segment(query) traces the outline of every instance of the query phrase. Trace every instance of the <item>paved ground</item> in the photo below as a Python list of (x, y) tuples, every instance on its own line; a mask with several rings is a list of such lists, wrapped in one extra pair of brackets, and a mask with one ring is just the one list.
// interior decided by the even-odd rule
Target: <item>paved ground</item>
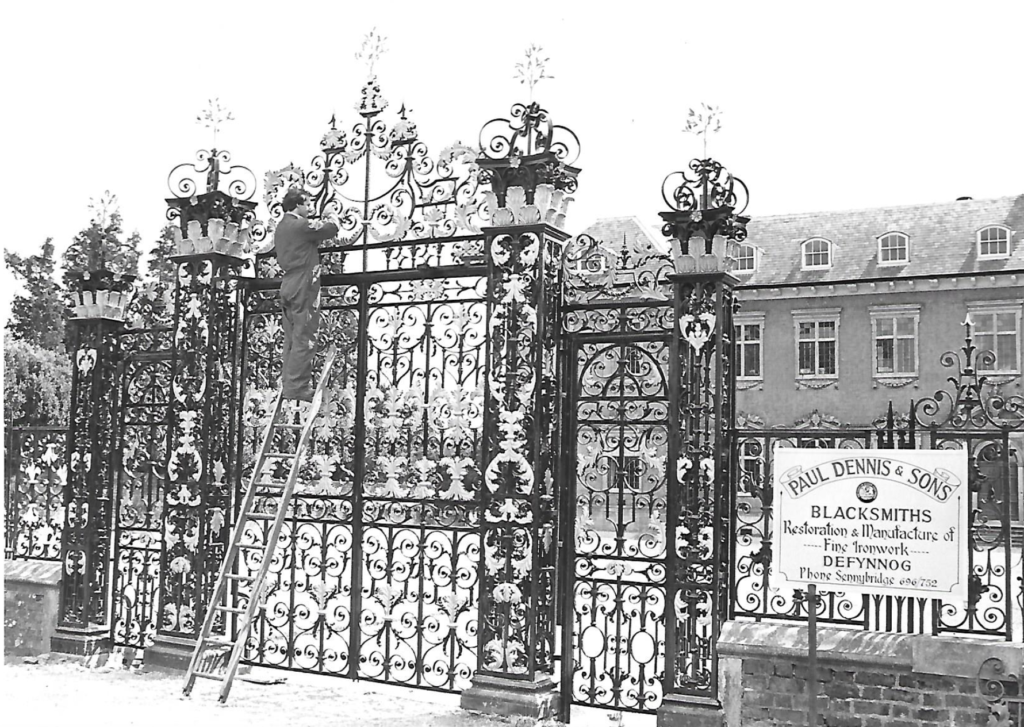
[[(111, 727), (264, 727), (429, 727), (533, 727), (538, 723), (523, 718), (508, 720), (463, 712), (458, 706), (459, 696), (278, 670), (253, 669), (253, 676), (286, 679), (284, 684), (262, 685), (236, 680), (227, 705), (217, 703), (218, 683), (199, 680), (189, 700), (181, 696), (182, 676), (106, 667), (89, 669), (77, 662), (44, 654), (34, 665), (18, 657), (8, 657), (0, 674), (0, 700), (5, 724), (39, 727)], [(593, 710), (577, 715), (575, 708), (571, 727), (603, 727), (620, 724), (617, 713)]]
[(384, 685), (268, 670), (254, 670), (254, 675), (286, 678), (285, 684), (261, 685), (236, 680), (226, 706), (217, 702), (218, 683), (199, 680), (189, 700), (181, 696), (181, 676), (107, 668), (90, 669), (69, 661), (41, 659), (39, 664), (25, 664), (21, 658), (7, 659), (3, 669), (0, 698), (7, 725), (30, 724), (36, 727), (71, 725), (78, 727), (135, 725), (150, 727), (260, 727), (264, 725), (286, 727), (409, 726), (468, 727), (532, 727), (533, 720), (516, 722), (470, 714), (458, 709), (458, 696), (397, 688)]

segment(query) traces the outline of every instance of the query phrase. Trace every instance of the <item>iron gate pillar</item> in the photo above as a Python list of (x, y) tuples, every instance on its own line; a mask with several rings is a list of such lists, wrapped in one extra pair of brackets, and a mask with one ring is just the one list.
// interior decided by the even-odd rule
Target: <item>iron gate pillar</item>
[(560, 130), (565, 138), (576, 138), (566, 129), (552, 126), (545, 111), (536, 104), (512, 107), (513, 121), (503, 120), (482, 132), (482, 180), (492, 184), (488, 197), (493, 227), (484, 228), (488, 273), (489, 350), (484, 430), (478, 668), (471, 687), (462, 693), (462, 708), (492, 713), (547, 718), (558, 714), (560, 697), (555, 681), (555, 507), (554, 500), (556, 356), (560, 253), (567, 234), (556, 228), (562, 224), (578, 170), (566, 165), (573, 160), (558, 150)]
[(103, 269), (73, 274), (76, 302), (72, 323), (72, 384), (68, 434), (64, 524), (61, 547), (62, 575), (57, 629), (51, 641), (52, 651), (90, 656), (111, 649), (109, 589), (111, 534), (117, 412), (119, 345), (117, 334), (124, 326), (124, 314), (135, 276), (116, 274)]
[(733, 315), (737, 306), (735, 287), (739, 281), (729, 272), (735, 264), (734, 248), (745, 236), (746, 187), (711, 159), (691, 161), (689, 173), (668, 175), (662, 193), (672, 211), (662, 212), (663, 232), (671, 241), (676, 272), (672, 276), (676, 327), (670, 369), (670, 401), (675, 403), (669, 414), (667, 553), (666, 665), (663, 702), (658, 711), (658, 726), (719, 727), (725, 723), (719, 693), (717, 643), (722, 621), (728, 616), (731, 533), (731, 499), (732, 433), (735, 422), (735, 388)]
[(170, 217), (181, 220), (175, 234), (178, 255), (172, 256), (177, 272), (174, 299), (172, 374), (164, 503), (157, 634), (145, 657), (147, 665), (160, 669), (185, 670), (212, 596), (229, 537), (231, 497), (236, 476), (237, 377), (241, 311), (237, 278), (246, 262), (243, 235), (245, 223), (251, 220), (254, 203), (230, 196), (216, 189), (225, 152), (200, 153), (199, 161), (208, 163), (207, 192), (198, 196), (169, 198)]

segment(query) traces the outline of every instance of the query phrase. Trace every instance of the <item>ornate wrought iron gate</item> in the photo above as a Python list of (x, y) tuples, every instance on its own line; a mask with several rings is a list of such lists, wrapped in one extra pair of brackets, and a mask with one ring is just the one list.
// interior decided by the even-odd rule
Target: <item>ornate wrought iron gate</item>
[(563, 420), (567, 433), (562, 476), (563, 612), (562, 693), (566, 703), (654, 713), (668, 696), (708, 703), (717, 696), (715, 645), (720, 617), (725, 614), (729, 539), (728, 493), (729, 447), (720, 427), (731, 419), (730, 366), (732, 296), (730, 284), (716, 273), (669, 280), (673, 267), (666, 253), (627, 242), (607, 244), (580, 235), (566, 251), (563, 343), (567, 400)]
[[(447, 690), (465, 689), (476, 666), (480, 433), (485, 365), (486, 278), (479, 269), (466, 268), (435, 277), (404, 278), (364, 276), (353, 282), (324, 286), (323, 339), (337, 343), (342, 352), (331, 381), (332, 402), (314, 435), (311, 456), (271, 570), (266, 607), (253, 626), (246, 658), (253, 663)], [(251, 455), (279, 367), (280, 330), (275, 291), (254, 294), (247, 330), (246, 454)], [(264, 529), (250, 522), (247, 538), (262, 543)]]
[(120, 388), (116, 477), (114, 512), (114, 540), (111, 555), (113, 563), (112, 640), (115, 645), (142, 649), (151, 645), (159, 624), (158, 591), (160, 584), (160, 558), (163, 533), (162, 522), (172, 365), (171, 354), (171, 327), (160, 324), (160, 306), (153, 291), (140, 294), (130, 310), (136, 317), (135, 325), (119, 334), (122, 356), (119, 373)]

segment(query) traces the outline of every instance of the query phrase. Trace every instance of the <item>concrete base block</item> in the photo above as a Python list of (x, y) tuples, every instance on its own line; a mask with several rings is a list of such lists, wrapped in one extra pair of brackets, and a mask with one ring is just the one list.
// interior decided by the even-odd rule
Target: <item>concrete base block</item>
[(58, 627), (51, 639), (51, 651), (64, 654), (86, 657), (90, 666), (100, 666), (104, 664), (113, 647), (109, 626), (91, 626), (83, 628)]
[(476, 674), (469, 689), (462, 692), (460, 705), (462, 709), (489, 714), (507, 716), (524, 716), (539, 720), (555, 718), (559, 713), (560, 695), (553, 679), (550, 675), (541, 675), (532, 681), (503, 678)]
[(4, 651), (5, 655), (36, 656), (51, 651), (51, 641), (56, 631), (62, 564), (57, 562), (21, 560), (4, 562)]
[(725, 727), (725, 715), (722, 707), (717, 700), (669, 695), (664, 700), (657, 712), (657, 727)]
[(188, 668), (196, 643), (196, 639), (163, 635), (159, 635), (154, 638), (154, 643), (145, 650), (143, 661), (147, 671), (174, 672), (183, 672)]

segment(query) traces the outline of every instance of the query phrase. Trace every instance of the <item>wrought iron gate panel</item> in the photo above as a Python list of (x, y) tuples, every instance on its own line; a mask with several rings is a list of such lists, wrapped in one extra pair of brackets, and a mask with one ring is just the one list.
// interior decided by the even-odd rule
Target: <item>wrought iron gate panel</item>
[[(477, 272), (462, 276), (408, 279), (374, 279), (363, 275), (357, 283), (325, 285), (322, 292), (321, 352), (334, 342), (341, 352), (329, 383), (331, 399), (313, 434), (310, 453), (271, 567), (263, 609), (251, 627), (245, 658), (252, 663), (446, 690), (461, 690), (468, 685), (476, 664), (480, 439), (486, 344), (486, 278)], [(275, 290), (252, 293), (247, 317), (244, 472), (250, 472), (260, 432), (279, 380), (281, 335)], [(266, 523), (248, 523), (246, 541), (262, 544), (269, 527)], [(248, 551), (245, 568), (259, 568), (259, 552)], [(240, 587), (239, 599), (252, 596)]]
[(942, 602), (938, 612), (938, 631), (954, 633), (997, 635), (1011, 641), (1013, 637), (1013, 601), (1021, 580), (1020, 547), (1015, 555), (1010, 535), (1009, 466), (1009, 432), (932, 430), (923, 434), (923, 446), (928, 449), (966, 449), (968, 453), (968, 477), (972, 499), (969, 517), (968, 561), (969, 562), (968, 603)]
[[(840, 591), (819, 591), (818, 620), (824, 622), (887, 632), (955, 633), (1013, 638), (1013, 613), (1020, 610), (1022, 569), (1020, 546), (1012, 543), (1008, 487), (1011, 483), (1009, 452), (1011, 445), (1008, 431), (934, 429), (916, 435), (901, 430), (902, 445), (928, 449), (968, 449), (969, 482), (973, 497), (969, 520), (968, 556), (970, 577), (967, 603), (877, 595), (851, 597)], [(808, 603), (803, 590), (781, 591), (769, 588), (768, 577), (772, 559), (771, 526), (773, 453), (782, 447), (892, 448), (892, 430), (837, 430), (765, 431), (739, 430), (736, 437), (737, 487), (734, 515), (736, 526), (733, 574), (733, 617), (805, 621)]]
[[(250, 630), (244, 657), (250, 663), (346, 676), (350, 671), (350, 643), (353, 607), (352, 577), (353, 539), (353, 473), (356, 411), (355, 404), (360, 287), (348, 285), (323, 288), (318, 365), (329, 343), (337, 344), (339, 352), (329, 384), (330, 399), (312, 436), (308, 456), (261, 595), (266, 607), (258, 611)], [(245, 344), (242, 467), (244, 482), (248, 481), (279, 383), (283, 339), (277, 290), (252, 292), (249, 300)], [(267, 521), (248, 521), (242, 542), (262, 545), (272, 525)], [(261, 551), (245, 550), (242, 554), (242, 573), (254, 573), (261, 565)], [(275, 445), (283, 451), (295, 443), (282, 441), (296, 434), (281, 432)], [(250, 590), (240, 585), (234, 597), (245, 600), (252, 597)], [(273, 502), (266, 498), (255, 506), (262, 511), (273, 511)], [(271, 473), (280, 480), (287, 476), (281, 465)]]
[(460, 690), (468, 685), (476, 664), (478, 525), (482, 418), (486, 331), (486, 280), (485, 276), (374, 283), (368, 290), (364, 400), (365, 448), (361, 487), (362, 547), (359, 677), (413, 685)]
[(64, 453), (67, 441), (67, 427), (33, 427), (29, 428), (14, 428), (7, 433), (9, 445), (5, 454), (5, 559), (29, 558), (45, 560), (60, 560), (61, 538), (64, 522), (64, 490), (67, 477)]
[[(802, 591), (780, 591), (769, 587), (768, 576), (772, 555), (772, 476), (775, 451), (783, 447), (863, 449), (871, 447), (876, 433), (869, 429), (852, 430), (802, 430), (738, 431), (735, 438), (736, 474), (737, 480), (734, 509), (736, 541), (733, 550), (732, 576), (733, 580), (732, 616), (802, 621), (807, 619), (807, 601)], [(851, 598), (840, 592), (820, 590), (818, 616), (819, 622), (862, 626), (867, 618), (864, 601), (859, 597)]]
[(117, 645), (142, 649), (150, 646), (158, 628), (158, 598), (163, 506), (166, 475), (168, 413), (172, 374), (170, 328), (153, 326), (148, 328), (127, 329), (121, 336), (124, 355), (121, 373), (121, 386), (116, 500), (115, 505), (115, 537), (113, 558), (112, 640)]
[[(572, 698), (575, 703), (634, 711), (653, 711), (662, 702), (665, 678), (667, 565), (666, 530), (668, 495), (667, 473), (670, 399), (670, 338), (652, 338), (647, 334), (618, 338), (590, 337), (574, 339), (571, 350), (574, 388), (570, 415), (576, 439), (575, 447), (571, 591), (572, 619), (563, 626), (572, 630), (572, 663)], [(605, 310), (597, 316), (607, 322), (606, 315), (625, 320), (632, 318), (626, 311)]]

